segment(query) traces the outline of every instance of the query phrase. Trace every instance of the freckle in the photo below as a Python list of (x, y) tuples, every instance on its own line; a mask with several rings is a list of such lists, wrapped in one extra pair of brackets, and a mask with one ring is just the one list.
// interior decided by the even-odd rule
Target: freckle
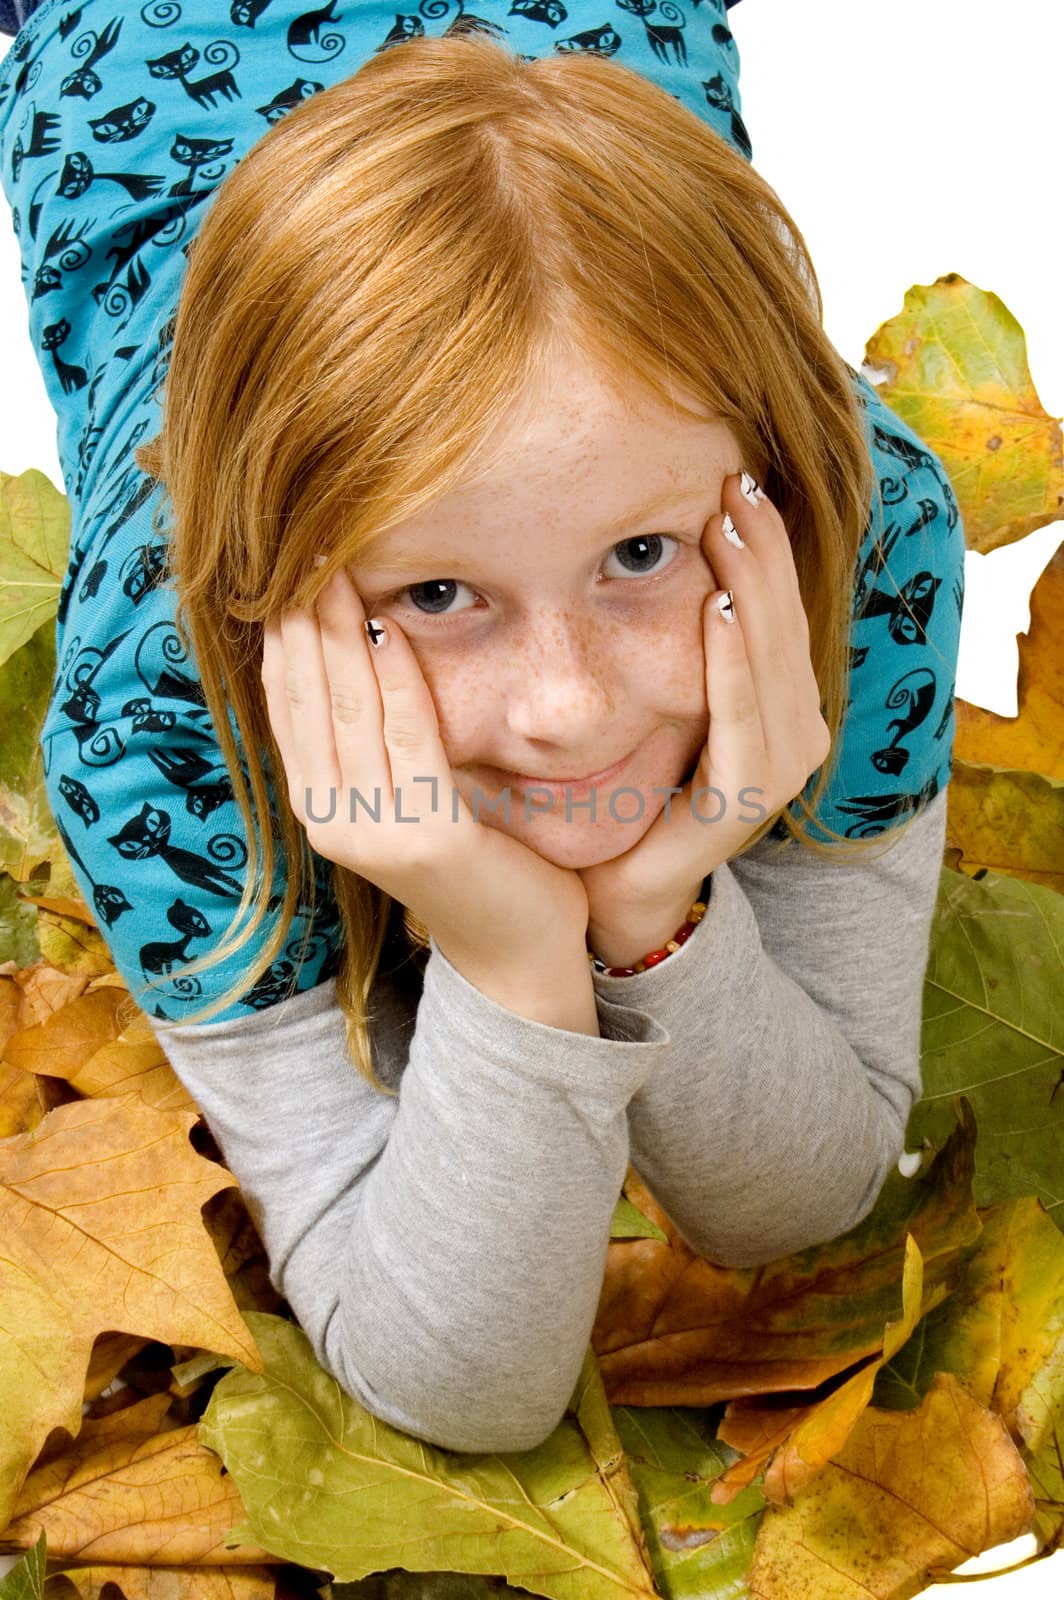
[(1001, 436), (996, 435), (987, 440), (987, 447), (990, 451), (994, 451), (998, 450), (1003, 442)]

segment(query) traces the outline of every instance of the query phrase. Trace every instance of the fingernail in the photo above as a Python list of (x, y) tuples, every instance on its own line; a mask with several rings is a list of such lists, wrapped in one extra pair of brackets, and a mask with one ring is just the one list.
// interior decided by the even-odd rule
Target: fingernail
[(312, 557), (312, 564), (315, 569), (319, 568), (326, 563), (326, 555), (319, 554)]
[(727, 590), (716, 599), (716, 605), (724, 621), (730, 624), (735, 623), (735, 615), (733, 601), (733, 594), (732, 590)]
[(387, 640), (387, 633), (386, 629), (379, 619), (372, 618), (365, 621), (364, 626), (372, 646), (377, 649), (383, 648)]
[(751, 475), (744, 470), (741, 476), (741, 492), (750, 504), (755, 506), (766, 498), (764, 493)]
[(724, 513), (721, 530), (726, 540), (736, 548), (745, 548), (745, 541), (741, 538), (730, 514)]

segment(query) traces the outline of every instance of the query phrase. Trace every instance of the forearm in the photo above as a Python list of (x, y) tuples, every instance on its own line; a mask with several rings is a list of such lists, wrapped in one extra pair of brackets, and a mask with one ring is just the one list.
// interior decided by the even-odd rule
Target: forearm
[(659, 966), (633, 978), (596, 978), (596, 992), (648, 1011), (669, 1029), (667, 1061), (636, 1093), (628, 1109), (632, 1163), (693, 1248), (722, 1265), (754, 1265), (843, 1234), (866, 1216), (903, 1147), (905, 1123), (919, 1090), (921, 1002), (929, 931), (941, 863), (945, 818), (944, 793), (877, 869), (842, 869), (791, 853), (789, 866), (777, 867), (755, 851), (714, 874), (711, 907), (688, 943)]
[(632, 1094), (661, 1058), (666, 1032), (649, 1018), (604, 1004), (611, 1039), (567, 1033), (512, 1014), (471, 987), (436, 949), (430, 956), (417, 1009), (391, 984), (374, 985), (371, 1010), (375, 1060), (382, 1082), (401, 1088), (397, 1099), (375, 1092), (348, 1060), (334, 982), (296, 996), (245, 1024), (202, 1025), (162, 1036), (173, 1065), (202, 1108), (263, 1238), (273, 1283), (288, 1301), (322, 1365), (368, 1410), (399, 1429), (453, 1450), (478, 1451), (530, 1449), (556, 1427), (576, 1381), (592, 1327), (608, 1248), (609, 1224), (629, 1160), (626, 1108)]

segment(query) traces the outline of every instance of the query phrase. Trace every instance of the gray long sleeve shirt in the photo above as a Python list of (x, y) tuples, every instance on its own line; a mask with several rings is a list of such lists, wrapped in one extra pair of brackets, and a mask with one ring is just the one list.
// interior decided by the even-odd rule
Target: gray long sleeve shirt
[(864, 1218), (902, 1152), (909, 1109), (920, 1092), (921, 999), (945, 837), (946, 789), (880, 854), (858, 866), (827, 863), (798, 845), (768, 839), (714, 872), (708, 911), (687, 943), (663, 963), (631, 978), (594, 977), (601, 1037), (568, 1032), (517, 1015), (475, 989), (432, 942), (422, 958), (382, 964), (372, 992), (371, 1038), (377, 1072), (399, 1098), (373, 1090), (348, 1058), (334, 979), (246, 1020), (186, 1026), (159, 1035), (173, 1067), (200, 1107), (264, 1239), (274, 1285), (287, 1300), (325, 1369), (368, 1410), (401, 1430), (455, 1451), (487, 1452), (531, 1449), (558, 1425), (578, 1376), (598, 1306), (612, 1214), (630, 1161), (694, 1250), (723, 1265), (751, 1266), (840, 1235)]

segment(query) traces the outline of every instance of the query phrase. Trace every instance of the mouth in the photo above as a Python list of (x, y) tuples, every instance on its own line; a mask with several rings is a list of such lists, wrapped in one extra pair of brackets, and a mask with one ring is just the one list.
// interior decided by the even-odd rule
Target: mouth
[(589, 794), (591, 790), (620, 776), (628, 766), (634, 754), (634, 750), (609, 767), (581, 777), (557, 778), (544, 778), (497, 769), (500, 777), (505, 785), (522, 792), (532, 789), (546, 790), (552, 795), (562, 798), (568, 793), (573, 796)]

